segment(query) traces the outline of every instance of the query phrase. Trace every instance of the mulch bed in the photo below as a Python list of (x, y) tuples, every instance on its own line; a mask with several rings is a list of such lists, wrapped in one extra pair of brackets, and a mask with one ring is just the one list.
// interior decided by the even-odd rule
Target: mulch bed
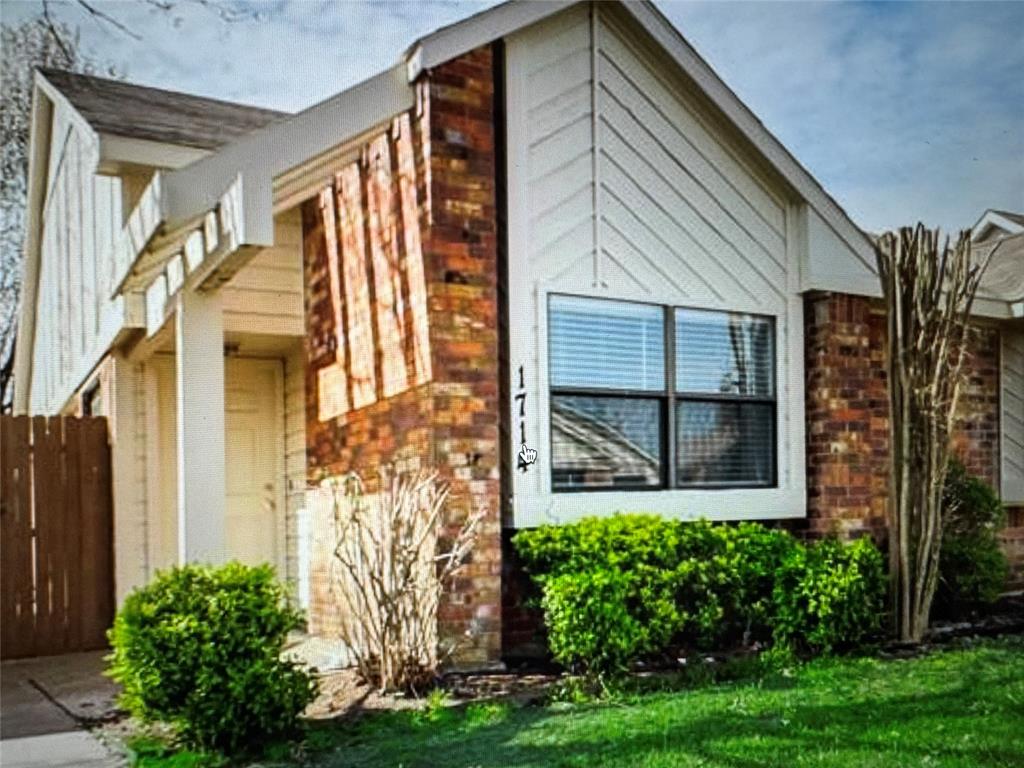
[(880, 658), (916, 658), (938, 648), (968, 639), (978, 639), (1003, 635), (1024, 634), (1024, 593), (1014, 593), (1002, 597), (995, 607), (986, 613), (974, 616), (967, 620), (954, 621), (950, 620), (934, 620), (921, 643), (903, 643), (896, 641), (889, 642), (880, 647), (878, 654)]

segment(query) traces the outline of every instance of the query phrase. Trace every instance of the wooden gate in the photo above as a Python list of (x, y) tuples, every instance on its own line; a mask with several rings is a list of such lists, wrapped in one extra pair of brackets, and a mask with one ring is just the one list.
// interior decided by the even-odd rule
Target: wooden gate
[(112, 621), (114, 610), (110, 455), (105, 417), (36, 417), (0, 415), (0, 598), (0, 657), (6, 659), (106, 648), (105, 631)]

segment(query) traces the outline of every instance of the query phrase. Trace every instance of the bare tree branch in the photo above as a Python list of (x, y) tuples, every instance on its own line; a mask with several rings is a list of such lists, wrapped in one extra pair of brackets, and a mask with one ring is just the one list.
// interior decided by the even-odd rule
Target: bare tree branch
[(50, 12), (50, 0), (43, 0), (42, 4), (43, 10), (43, 18), (53, 40), (60, 50), (64, 55), (66, 65), (70, 66), (74, 62), (74, 57), (68, 44), (64, 39), (64, 31), (53, 19)]
[(85, 0), (77, 0), (78, 5), (94, 17), (97, 21), (101, 21), (111, 25), (128, 36), (136, 40), (142, 40), (141, 36), (113, 17), (91, 4)]
[(455, 650), (454, 644), (441, 648), (436, 618), (442, 597), (470, 556), (484, 513), (471, 514), (442, 541), (448, 489), (438, 481), (436, 473), (421, 473), (380, 479), (380, 491), (371, 499), (363, 495), (361, 481), (356, 474), (322, 483), (315, 504), (332, 527), (332, 586), (341, 610), (340, 633), (364, 679), (382, 690), (415, 690), (433, 680), (444, 658)]

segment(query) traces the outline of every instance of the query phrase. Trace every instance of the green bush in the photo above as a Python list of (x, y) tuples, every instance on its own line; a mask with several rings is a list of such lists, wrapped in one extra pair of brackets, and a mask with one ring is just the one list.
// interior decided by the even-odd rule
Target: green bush
[[(513, 541), (526, 569), (542, 588), (555, 577), (608, 570), (633, 574), (628, 583), (634, 590), (658, 588), (672, 591), (678, 615), (674, 623), (680, 640), (708, 646), (754, 639), (768, 640), (774, 573), (795, 542), (787, 532), (748, 522), (737, 525), (713, 524), (704, 520), (687, 522), (664, 519), (656, 516), (620, 514), (604, 518), (586, 518), (572, 525), (549, 525), (518, 532)], [(642, 602), (633, 594), (629, 616), (642, 624), (651, 621)]]
[(631, 571), (608, 568), (588, 568), (576, 573), (562, 573), (545, 582), (542, 601), (552, 655), (560, 663), (571, 668), (576, 668), (590, 676), (604, 677), (624, 671), (630, 662), (644, 655), (664, 648), (680, 627), (680, 616), (677, 610), (669, 573), (646, 569)]
[(662, 650), (688, 619), (678, 609), (676, 568), (681, 561), (678, 524), (650, 515), (617, 515), (606, 518), (587, 518), (573, 525), (547, 525), (517, 533), (513, 542), (527, 569), (540, 588), (550, 651), (558, 662), (596, 677), (606, 677), (623, 671), (629, 663), (648, 653)]
[(646, 514), (617, 514), (607, 517), (589, 517), (569, 525), (547, 525), (519, 531), (512, 541), (529, 572), (539, 581), (566, 573), (576, 573), (593, 568), (632, 569), (642, 565), (660, 569), (672, 569), (682, 557), (682, 526), (677, 522)]
[(774, 610), (773, 593), (776, 576), (784, 561), (794, 549), (801, 546), (787, 531), (768, 528), (758, 523), (743, 523), (736, 526), (717, 526), (728, 533), (725, 545), (727, 557), (723, 570), (730, 575), (722, 625), (710, 639), (718, 643), (736, 642), (740, 631), (742, 639), (765, 641), (771, 639), (771, 626)]
[(884, 613), (886, 579), (882, 554), (869, 538), (862, 538), (846, 545), (834, 539), (826, 539), (810, 545), (794, 547), (786, 556), (778, 572), (773, 592), (774, 612), (774, 636), (777, 643), (791, 646), (803, 651), (829, 653), (835, 650), (857, 646), (880, 629)]
[(552, 655), (561, 663), (601, 675), (618, 672), (640, 657), (666, 651), (675, 644), (717, 647), (774, 639), (803, 651), (822, 652), (853, 646), (877, 629), (882, 617), (885, 583), (882, 555), (868, 539), (846, 546), (832, 540), (806, 547), (786, 532), (751, 522), (733, 525), (665, 520), (656, 516), (620, 514), (605, 518), (586, 518), (574, 524), (519, 531), (512, 540), (529, 573), (539, 585)]
[(270, 566), (250, 567), (232, 563), (219, 568), (191, 565), (160, 573), (154, 582), (128, 596), (108, 635), (113, 649), (108, 674), (123, 686), (121, 705), (144, 722), (168, 722), (184, 746), (230, 754), (260, 753), (268, 745), (297, 734), (299, 715), (315, 696), (317, 684), (305, 670), (279, 656), (288, 631), (300, 627), (301, 614), (287, 606), (284, 593)]
[(953, 460), (949, 467), (943, 493), (943, 537), (940, 555), (940, 579), (936, 597), (936, 607), (941, 611), (952, 612), (965, 608), (973, 608), (994, 602), (1004, 588), (1008, 574), (1008, 563), (996, 537), (1006, 522), (1005, 510), (993, 488), (981, 479), (969, 474), (961, 462)]

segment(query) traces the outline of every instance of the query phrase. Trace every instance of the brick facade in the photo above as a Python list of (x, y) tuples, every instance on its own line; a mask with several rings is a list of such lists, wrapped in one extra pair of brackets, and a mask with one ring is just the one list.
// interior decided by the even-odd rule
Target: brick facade
[[(368, 142), (359, 161), (343, 170), (332, 187), (303, 206), (307, 333), (307, 452), (309, 481), (357, 470), (371, 486), (379, 469), (429, 466), (439, 471), (450, 487), (446, 524), (457, 527), (473, 509), (487, 511), (474, 554), (439, 611), (442, 636), (460, 638), (459, 663), (476, 666), (498, 661), (501, 649), (498, 343), (494, 96), (491, 48), (485, 46), (432, 70), (419, 81), (416, 109), (395, 119), (389, 132)], [(327, 584), (312, 584), (311, 623), (328, 630), (335, 607)]]
[[(457, 525), (474, 509), (488, 510), (474, 556), (440, 611), (442, 635), (464, 639), (458, 661), (476, 667), (538, 650), (537, 612), (522, 605), (529, 586), (501, 529), (501, 405), (500, 274), (499, 147), (500, 93), (496, 99), (494, 52), (485, 46), (426, 73), (418, 84), (417, 105), (364, 147), (358, 161), (339, 172), (333, 185), (303, 206), (307, 334), (307, 452), (309, 481), (356, 470), (372, 483), (379, 468), (435, 467), (451, 486), (448, 525)], [(842, 294), (817, 292), (805, 298), (805, 334), (808, 515), (791, 527), (808, 536), (869, 534), (884, 539), (888, 486), (889, 426), (884, 349), (886, 327), (880, 301)], [(962, 401), (955, 447), (971, 471), (998, 483), (998, 331), (979, 328)], [(313, 626), (330, 632), (336, 609), (324, 571), (313, 577), (311, 615)]]
[(442, 607), (440, 619), (454, 634), (472, 633), (476, 643), (460, 657), (467, 664), (498, 660), (501, 652), (501, 562), (499, 404), (498, 276), (493, 55), (490, 46), (469, 53), (432, 71), (429, 76), (430, 164), (432, 219), (426, 244), (431, 345), (434, 370), (432, 426), (435, 464), (451, 481), (451, 505), (457, 519), (474, 509), (489, 510), (471, 561), (459, 579), (457, 598)]
[(998, 329), (990, 327), (976, 328), (970, 347), (971, 353), (966, 363), (966, 379), (959, 403), (957, 430), (954, 435), (954, 449), (970, 472), (983, 478), (994, 487), (999, 488), (1000, 446), (999, 382), (1000, 370), (1000, 338)]
[(807, 518), (801, 525), (809, 535), (879, 533), (885, 528), (889, 431), (885, 362), (885, 318), (881, 305), (864, 298), (839, 294), (815, 294), (805, 300), (805, 349), (807, 480)]
[[(886, 525), (889, 472), (889, 419), (885, 351), (886, 328), (884, 308), (879, 300), (837, 293), (814, 293), (805, 299), (805, 348), (808, 517), (795, 527), (813, 536), (835, 533), (849, 537), (867, 533), (883, 539)], [(980, 326), (975, 332), (966, 366), (967, 383), (961, 395), (953, 448), (971, 472), (998, 486), (999, 446), (999, 335), (996, 329)]]

